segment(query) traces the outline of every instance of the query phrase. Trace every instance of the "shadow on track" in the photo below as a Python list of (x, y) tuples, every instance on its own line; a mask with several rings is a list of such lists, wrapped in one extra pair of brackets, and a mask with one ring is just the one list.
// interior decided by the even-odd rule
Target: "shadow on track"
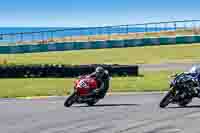
[(86, 105), (76, 106), (72, 106), (75, 107), (120, 107), (125, 106), (123, 107), (134, 106), (138, 106), (141, 104), (99, 104), (91, 106)]

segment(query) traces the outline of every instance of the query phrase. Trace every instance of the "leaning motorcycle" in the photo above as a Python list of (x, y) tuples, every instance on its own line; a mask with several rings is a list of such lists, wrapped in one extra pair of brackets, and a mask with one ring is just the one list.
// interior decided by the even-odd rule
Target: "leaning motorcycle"
[(89, 106), (92, 106), (97, 103), (100, 99), (94, 95), (93, 94), (92, 92), (96, 89), (97, 89), (98, 85), (98, 83), (96, 79), (95, 78), (85, 77), (80, 79), (79, 79), (74, 82), (75, 83), (74, 87), (74, 91), (73, 94), (70, 95), (64, 103), (65, 108), (66, 107), (69, 107), (76, 103), (81, 104), (85, 103)]
[(189, 104), (195, 96), (195, 88), (199, 86), (198, 82), (196, 78), (187, 73), (181, 73), (173, 76), (174, 78), (171, 80), (170, 85), (170, 89), (165, 95), (163, 99), (161, 100), (160, 105), (161, 108), (164, 108), (169, 105), (168, 104), (172, 103), (173, 104), (178, 104), (178, 105), (183, 107)]

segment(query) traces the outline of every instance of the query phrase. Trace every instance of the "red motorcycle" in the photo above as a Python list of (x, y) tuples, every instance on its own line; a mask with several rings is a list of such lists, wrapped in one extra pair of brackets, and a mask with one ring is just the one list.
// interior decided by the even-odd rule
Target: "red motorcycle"
[(72, 95), (68, 97), (64, 104), (65, 107), (69, 107), (73, 105), (72, 104), (76, 103), (80, 104), (85, 103), (90, 106), (92, 106), (97, 103), (100, 99), (96, 97), (93, 94), (92, 96), (92, 91), (96, 89), (97, 89), (98, 85), (98, 83), (96, 79), (95, 78), (87, 77), (88, 76), (84, 77), (75, 81), (74, 90), (73, 94)]

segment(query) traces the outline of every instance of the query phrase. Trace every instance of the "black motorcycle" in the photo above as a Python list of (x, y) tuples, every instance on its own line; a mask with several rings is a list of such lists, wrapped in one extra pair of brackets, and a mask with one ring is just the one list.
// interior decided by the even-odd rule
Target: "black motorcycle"
[(160, 103), (160, 107), (163, 108), (165, 108), (168, 104), (172, 103), (173, 104), (178, 104), (178, 105), (183, 107), (190, 103), (195, 96), (195, 88), (199, 86), (199, 84), (196, 78), (190, 74), (186, 73), (181, 73), (179, 74), (174, 75), (171, 77), (174, 77), (170, 84), (170, 89), (161, 101)]

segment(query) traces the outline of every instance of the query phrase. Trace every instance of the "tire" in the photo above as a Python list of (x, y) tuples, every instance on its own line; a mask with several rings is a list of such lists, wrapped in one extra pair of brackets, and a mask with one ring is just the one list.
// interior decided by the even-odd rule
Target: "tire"
[(87, 104), (89, 106), (94, 106), (94, 103), (95, 105), (98, 101), (99, 100), (94, 100), (92, 101), (88, 101)]
[(170, 103), (172, 98), (173, 98), (173, 93), (174, 92), (171, 91), (167, 92), (167, 93), (161, 101), (160, 104), (160, 108), (164, 108)]
[(193, 99), (185, 99), (185, 100), (178, 103), (179, 106), (182, 107), (186, 107), (188, 103), (189, 104), (192, 100)]
[(75, 93), (72, 94), (72, 95), (68, 97), (66, 101), (64, 102), (64, 106), (67, 107), (73, 106), (71, 105), (74, 104), (76, 100), (77, 97)]

